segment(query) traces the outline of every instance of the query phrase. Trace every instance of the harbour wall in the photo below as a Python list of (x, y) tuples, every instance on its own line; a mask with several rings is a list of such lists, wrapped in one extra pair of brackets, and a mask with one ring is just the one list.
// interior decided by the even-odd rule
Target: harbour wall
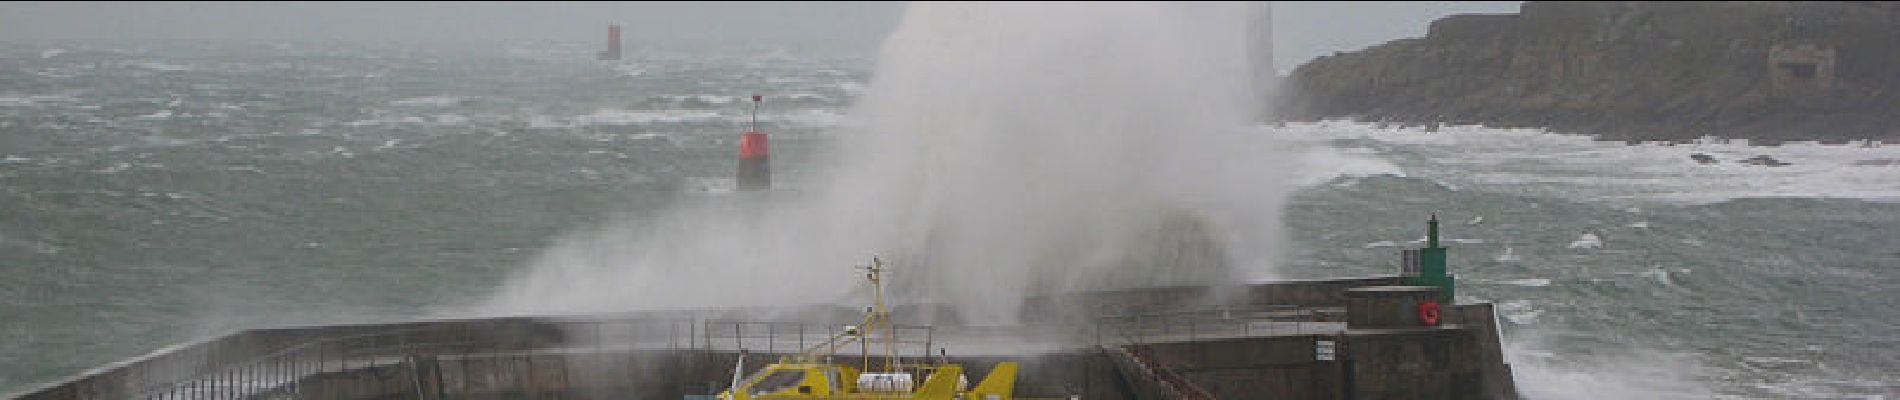
[[(597, 316), (519, 317), (256, 329), (174, 347), (104, 367), (12, 398), (37, 400), (213, 398), (344, 399), (625, 398), (679, 399), (690, 394), (711, 394), (729, 382), (740, 349), (750, 350), (749, 365), (801, 348), (840, 326), (832, 322), (853, 320), (855, 309), (818, 307), (791, 311), (699, 310)], [(1026, 298), (1022, 315), (1039, 325), (1016, 327), (946, 327), (961, 334), (905, 342), (919, 354), (945, 342), (958, 349), (958, 340), (1009, 341), (1056, 332), (1066, 344), (1030, 352), (955, 356), (974, 382), (998, 361), (1023, 362), (1018, 382), (1019, 396), (1107, 399), (1298, 397), (1320, 399), (1515, 399), (1510, 367), (1504, 362), (1494, 310), (1488, 303), (1447, 306), (1441, 323), (1435, 326), (1351, 327), (1348, 315), (1393, 311), (1362, 309), (1377, 302), (1350, 302), (1347, 289), (1402, 285), (1402, 277), (1375, 277), (1219, 287), (1173, 287)], [(770, 314), (797, 321), (743, 322), (747, 316)], [(833, 361), (852, 363), (855, 355), (841, 355)]]

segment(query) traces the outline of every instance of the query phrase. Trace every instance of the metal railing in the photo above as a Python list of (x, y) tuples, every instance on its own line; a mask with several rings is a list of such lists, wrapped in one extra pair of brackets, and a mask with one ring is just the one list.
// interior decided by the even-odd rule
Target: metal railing
[[(853, 327), (847, 324), (815, 324), (792, 322), (760, 322), (716, 319), (703, 322), (698, 350), (761, 351), (772, 354), (797, 353), (825, 342), (832, 337)], [(897, 357), (928, 357), (935, 342), (935, 331), (931, 326), (899, 324), (888, 327), (849, 346), (838, 347), (840, 355), (881, 355), (886, 343), (893, 343), (899, 348)], [(913, 355), (904, 355), (907, 349), (919, 350)]]
[(1144, 343), (1128, 330), (1129, 326), (1119, 325), (1098, 324), (1097, 341), (1102, 340), (1105, 332), (1109, 341), (1098, 345), (1122, 374), (1122, 375), (1136, 379), (1137, 399), (1193, 400), (1213, 400), (1213, 396), (1196, 385), (1168, 364), (1160, 362), (1147, 353)]
[(1216, 307), (1197, 309), (1105, 314), (1096, 318), (1096, 343), (1124, 375), (1140, 381), (1138, 398), (1154, 398), (1174, 400), (1210, 400), (1216, 397), (1196, 384), (1174, 366), (1157, 358), (1147, 344), (1170, 342), (1191, 342), (1205, 339), (1292, 335), (1337, 334), (1345, 329), (1343, 307), (1261, 306), (1243, 307)]
[[(531, 357), (537, 346), (530, 337), (520, 336), (505, 340), (495, 340), (467, 325), (440, 325), (394, 329), (370, 333), (325, 337), (258, 354), (242, 355), (225, 355), (217, 358), (236, 358), (200, 374), (176, 381), (155, 382), (137, 389), (125, 397), (143, 399), (214, 399), (301, 398), (310, 385), (324, 385), (326, 391), (348, 393), (389, 393), (392, 387), (420, 390), (415, 364), (423, 357), (523, 351)], [(365, 372), (407, 372), (409, 376), (364, 379), (344, 375)]]
[[(430, 398), (420, 393), (432, 378), (420, 376), (436, 362), (477, 358), (529, 358), (552, 355), (599, 354), (644, 350), (749, 351), (784, 354), (796, 353), (820, 343), (845, 330), (848, 325), (788, 322), (765, 322), (693, 316), (651, 318), (543, 320), (521, 319), (475, 320), (245, 331), (165, 351), (18, 397), (22, 399), (278, 399), (356, 397), (381, 397), (396, 393), (417, 392), (408, 398)], [(900, 358), (928, 357), (937, 338), (930, 326), (898, 325), (867, 337), (868, 343), (838, 347), (838, 356), (884, 355), (887, 339), (899, 346)]]
[(1184, 376), (1175, 371), (1156, 362), (1150, 357), (1145, 357), (1138, 351), (1122, 346), (1106, 346), (1102, 349), (1124, 376), (1135, 377), (1146, 385), (1138, 385), (1136, 398), (1142, 399), (1191, 400), (1214, 400), (1214, 396), (1195, 385)]
[[(423, 389), (428, 364), (474, 357), (533, 357), (541, 355), (659, 350), (748, 351), (783, 354), (798, 352), (844, 330), (841, 324), (734, 320), (736, 314), (714, 311), (679, 311), (599, 317), (549, 318), (501, 318), (248, 330), (172, 348), (98, 370), (16, 397), (23, 400), (112, 399), (229, 399), (347, 397), (333, 393), (392, 393)], [(1104, 332), (1112, 333), (1120, 345), (1267, 335), (1335, 333), (1343, 328), (1343, 310), (1306, 307), (1223, 307), (1192, 310), (1102, 315), (1095, 319), (1095, 344), (1102, 347)], [(928, 357), (947, 337), (922, 326), (901, 326), (894, 330), (902, 357)], [(873, 338), (868, 346), (855, 344), (839, 348), (841, 356), (884, 353), (883, 338)], [(1086, 330), (1071, 332), (1077, 345), (1088, 343)], [(845, 318), (824, 317), (812, 320), (850, 320)]]
[(1097, 316), (1096, 323), (1098, 331), (1108, 328), (1126, 337), (1133, 343), (1148, 343), (1203, 340), (1208, 339), (1321, 334), (1335, 334), (1345, 329), (1345, 310), (1339, 307), (1256, 306), (1252, 307), (1221, 307), (1187, 310), (1108, 314)]

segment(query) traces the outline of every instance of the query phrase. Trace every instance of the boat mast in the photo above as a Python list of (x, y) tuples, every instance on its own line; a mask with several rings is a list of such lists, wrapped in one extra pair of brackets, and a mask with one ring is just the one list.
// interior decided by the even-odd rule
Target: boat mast
[(863, 321), (855, 328), (841, 332), (822, 342), (810, 346), (796, 356), (788, 356), (789, 359), (801, 362), (814, 362), (837, 351), (838, 347), (856, 341), (863, 347), (861, 355), (863, 371), (870, 371), (869, 367), (873, 356), (869, 351), (872, 332), (885, 327), (892, 329), (885, 343), (886, 357), (885, 361), (887, 369), (894, 371), (898, 364), (895, 347), (895, 329), (890, 320), (890, 312), (883, 299), (882, 274), (885, 269), (881, 259), (874, 256), (872, 265), (859, 267), (866, 271), (866, 277), (874, 287), (874, 304), (867, 312)]
[(869, 268), (869, 276), (874, 288), (874, 312), (879, 325), (887, 328), (886, 339), (886, 371), (896, 371), (897, 364), (895, 346), (896, 327), (890, 319), (890, 312), (883, 300), (882, 282), (881, 275), (884, 270), (882, 260), (874, 255), (873, 263)]
[[(861, 343), (867, 351), (861, 356), (863, 371), (869, 372), (872, 355), (868, 353), (869, 342), (874, 339), (872, 335), (878, 328), (889, 324), (889, 313), (883, 299), (882, 282), (883, 264), (880, 258), (873, 257), (873, 264), (861, 268), (866, 270), (866, 277), (874, 287), (874, 299), (873, 306), (866, 318), (867, 323), (860, 328)], [(885, 363), (885, 371), (893, 370), (895, 362), (888, 357), (894, 352), (894, 333), (887, 333), (886, 349), (888, 354)]]

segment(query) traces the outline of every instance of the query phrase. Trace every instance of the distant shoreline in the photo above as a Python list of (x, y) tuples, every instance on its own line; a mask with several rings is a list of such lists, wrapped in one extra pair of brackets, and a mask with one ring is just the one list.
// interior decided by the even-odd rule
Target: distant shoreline
[(1478, 123), (1468, 124), (1441, 123), (1437, 124), (1393, 121), (1372, 121), (1347, 117), (1332, 117), (1323, 119), (1270, 121), (1266, 124), (1283, 127), (1293, 125), (1350, 124), (1370, 125), (1382, 129), (1415, 129), (1419, 131), (1405, 134), (1437, 134), (1438, 130), (1469, 128), (1500, 130), (1536, 130), (1543, 134), (1585, 137), (1597, 142), (1619, 142), (1631, 146), (1648, 145), (1667, 146), (1692, 145), (1705, 143), (1722, 144), (1741, 144), (1753, 147), (1779, 147), (1785, 145), (1868, 147), (1900, 146), (1900, 140), (1879, 138), (1843, 140), (1797, 139), (1768, 140), (1737, 137), (1728, 137), (1712, 135), (1693, 138), (1663, 139), (1638, 139), (1608, 138), (1595, 134), (1560, 131), (1548, 127), (1526, 126), (1497, 126)]
[(1519, 14), (1454, 15), (1433, 22), (1425, 38), (1400, 39), (1367, 49), (1318, 58), (1297, 68), (1282, 85), (1285, 96), (1275, 108), (1289, 122), (1340, 119), (1413, 125), (1478, 125), (1503, 128), (1541, 128), (1552, 132), (1591, 135), (1609, 141), (1692, 141), (1709, 135), (1769, 145), (1798, 140), (1840, 145), (1855, 141), (1900, 142), (1900, 36), (1900, 3), (1724, 2), (1526, 2)]
[(1621, 142), (1627, 145), (1687, 145), (1701, 143), (1741, 143), (1755, 147), (1774, 147), (1785, 145), (1862, 146), (1900, 146), (1900, 137), (1883, 137), (1852, 139), (1820, 138), (1757, 138), (1714, 135), (1707, 135), (1690, 138), (1683, 137), (1645, 138), (1632, 135), (1622, 136), (1607, 136), (1602, 134), (1567, 130), (1545, 126), (1510, 126), (1473, 122), (1463, 123), (1427, 122), (1392, 120), (1373, 120), (1350, 116), (1336, 116), (1317, 119), (1284, 119), (1265, 121), (1269, 125), (1278, 125), (1342, 123), (1371, 125), (1382, 128), (1403, 129), (1417, 128), (1420, 134), (1431, 134), (1440, 129), (1455, 128), (1474, 128), (1504, 130), (1538, 130), (1545, 134), (1587, 137), (1595, 141), (1606, 142)]

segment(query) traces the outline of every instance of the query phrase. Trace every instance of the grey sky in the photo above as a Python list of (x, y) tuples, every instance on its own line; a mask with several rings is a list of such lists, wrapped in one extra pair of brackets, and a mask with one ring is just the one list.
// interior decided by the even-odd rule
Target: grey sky
[[(140, 2), (0, 3), (0, 41), (181, 39), (190, 40), (457, 42), (529, 41), (599, 41), (606, 23), (621, 23), (629, 43), (706, 41), (723, 42), (752, 40), (794, 44), (822, 44), (869, 48), (894, 26), (904, 6), (901, 2), (815, 2), (793, 3), (749, 2), (484, 2), (280, 2), (270, 3)], [(1319, 55), (1352, 50), (1394, 39), (1422, 35), (1428, 22), (1445, 14), (1516, 12), (1518, 2), (1275, 2), (1276, 49), (1282, 70)]]

